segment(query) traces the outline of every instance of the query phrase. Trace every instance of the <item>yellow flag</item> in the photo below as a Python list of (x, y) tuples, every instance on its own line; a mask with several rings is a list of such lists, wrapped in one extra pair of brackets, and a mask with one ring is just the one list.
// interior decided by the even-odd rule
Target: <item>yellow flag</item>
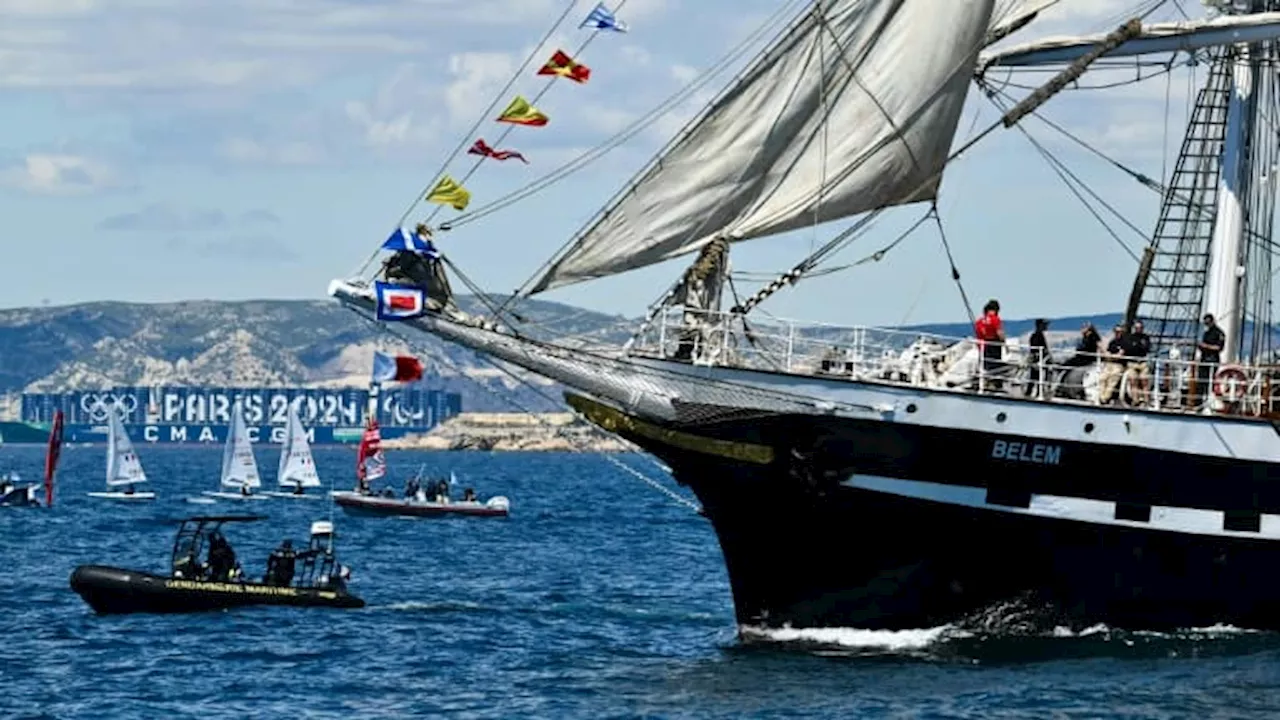
[(464, 188), (449, 176), (445, 175), (427, 195), (425, 199), (430, 202), (434, 202), (449, 205), (460, 211), (466, 208), (470, 200), (470, 192)]
[(548, 123), (549, 118), (532, 105), (522, 96), (517, 96), (508, 106), (497, 119), (496, 121), (536, 127), (544, 126)]

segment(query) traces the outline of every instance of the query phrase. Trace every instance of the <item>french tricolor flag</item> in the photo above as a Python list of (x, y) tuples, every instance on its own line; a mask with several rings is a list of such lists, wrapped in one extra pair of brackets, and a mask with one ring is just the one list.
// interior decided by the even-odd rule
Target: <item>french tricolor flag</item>
[(378, 320), (385, 320), (395, 321), (417, 317), (425, 313), (425, 294), (423, 289), (415, 286), (377, 281), (375, 285), (377, 306), (376, 316)]

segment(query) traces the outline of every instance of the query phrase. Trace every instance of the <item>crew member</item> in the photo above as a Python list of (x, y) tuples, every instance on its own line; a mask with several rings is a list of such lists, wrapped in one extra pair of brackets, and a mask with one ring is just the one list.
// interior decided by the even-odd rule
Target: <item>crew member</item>
[(1043, 318), (1035, 319), (1035, 329), (1029, 337), (1030, 357), (1030, 363), (1029, 382), (1026, 388), (1025, 394), (1030, 396), (1033, 392), (1037, 393), (1043, 380), (1041, 373), (1041, 366), (1051, 361), (1045, 331), (1049, 326), (1049, 321)]
[(1127, 367), (1125, 373), (1128, 379), (1130, 391), (1130, 397), (1135, 404), (1143, 406), (1146, 402), (1149, 381), (1147, 359), (1151, 349), (1151, 340), (1144, 330), (1144, 323), (1140, 320), (1136, 320), (1124, 338), (1123, 349)]
[(301, 481), (295, 481), (295, 487), (293, 493), (295, 495), (304, 495), (304, 489)]
[(240, 491), (243, 496), (248, 497), (250, 494), (250, 489), (248, 485), (241, 485)]
[(1123, 325), (1116, 325), (1113, 329), (1113, 335), (1106, 347), (1104, 355), (1105, 360), (1099, 378), (1099, 400), (1100, 404), (1106, 405), (1111, 403), (1121, 382), (1125, 369), (1125, 365), (1123, 361), (1126, 338)]
[(477, 499), (474, 489), (470, 487), (464, 489), (463, 497), (463, 501), (468, 502), (475, 502)]
[(1003, 367), (1003, 349), (1006, 338), (999, 312), (1000, 306), (997, 300), (991, 299), (984, 305), (983, 314), (975, 323), (975, 335), (979, 342), (982, 359), (982, 371), (987, 377), (984, 385), (995, 390), (1001, 389), (1001, 380), (990, 377)]
[(229, 579), (236, 564), (236, 557), (234, 551), (224, 537), (219, 533), (215, 533), (210, 536), (210, 545), (208, 557), (208, 565), (211, 580), (215, 582), (224, 582)]
[(1221, 353), (1225, 346), (1225, 335), (1217, 324), (1213, 315), (1206, 313), (1203, 318), (1205, 329), (1198, 347), (1200, 357), (1197, 366), (1195, 391), (1192, 395), (1192, 407), (1198, 407), (1207, 395), (1214, 373), (1219, 362)]
[(273, 551), (268, 560), (267, 583), (278, 586), (290, 586), (295, 572), (296, 554), (292, 547), (291, 539), (284, 539), (279, 547)]

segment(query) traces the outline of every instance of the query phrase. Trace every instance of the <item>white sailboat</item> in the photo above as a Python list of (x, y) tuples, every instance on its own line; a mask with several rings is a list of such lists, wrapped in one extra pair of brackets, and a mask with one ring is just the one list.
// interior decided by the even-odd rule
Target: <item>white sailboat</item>
[(132, 501), (154, 500), (156, 496), (154, 492), (134, 490), (135, 485), (147, 482), (147, 476), (124, 428), (118, 408), (108, 416), (108, 443), (106, 463), (106, 490), (87, 494), (92, 497), (115, 500)]
[(234, 500), (266, 500), (266, 496), (253, 494), (253, 489), (261, 486), (259, 472), (243, 415), (241, 402), (237, 400), (233, 407), (230, 429), (224, 451), (220, 484), (222, 489), (217, 491), (203, 491), (203, 495), (215, 498)]
[(322, 485), (317, 472), (306, 432), (297, 414), (295, 406), (291, 405), (288, 411), (286, 436), (282, 445), (277, 474), (277, 481), (282, 490), (264, 493), (271, 496), (294, 499), (320, 499), (320, 495), (306, 494), (305, 489)]

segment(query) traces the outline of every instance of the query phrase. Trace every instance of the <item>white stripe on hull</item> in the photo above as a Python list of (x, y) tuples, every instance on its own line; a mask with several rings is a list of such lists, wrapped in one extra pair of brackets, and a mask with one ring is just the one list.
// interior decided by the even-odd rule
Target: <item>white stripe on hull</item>
[(990, 504), (986, 502), (987, 489), (922, 481), (906, 480), (869, 475), (855, 475), (841, 483), (843, 486), (926, 501), (999, 512), (1091, 523), (1198, 535), (1275, 540), (1280, 540), (1280, 515), (1262, 514), (1260, 532), (1223, 530), (1224, 513), (1219, 511), (1152, 505), (1150, 520), (1146, 522), (1115, 519), (1116, 502), (1033, 493), (1029, 507), (1023, 508)]

